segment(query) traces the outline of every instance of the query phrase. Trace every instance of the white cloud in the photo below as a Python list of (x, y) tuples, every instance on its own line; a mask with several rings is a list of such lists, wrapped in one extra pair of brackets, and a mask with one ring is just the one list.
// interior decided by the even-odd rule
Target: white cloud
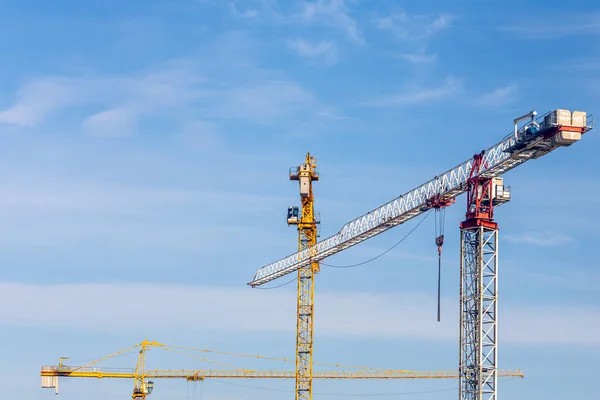
[(239, 10), (237, 5), (235, 1), (230, 1), (229, 6), (232, 13), (236, 15), (240, 16), (244, 18), (252, 18), (258, 16), (258, 10), (254, 8), (248, 8), (244, 10)]
[(572, 36), (590, 36), (600, 34), (600, 13), (574, 14), (569, 14), (561, 13), (560, 16), (538, 14), (538, 19), (525, 24), (520, 21), (508, 26), (501, 27), (500, 30), (510, 32), (527, 39), (555, 39)]
[(315, 60), (317, 60), (328, 66), (335, 64), (337, 60), (336, 47), (332, 42), (322, 41), (312, 44), (302, 39), (291, 39), (287, 41), (288, 46), (295, 51), (298, 55)]
[(567, 235), (550, 231), (539, 232), (533, 231), (519, 234), (505, 235), (505, 240), (515, 243), (540, 246), (554, 246), (569, 243), (573, 241), (573, 238)]
[(448, 78), (444, 83), (444, 84), (438, 87), (428, 88), (413, 86), (408, 87), (402, 91), (398, 93), (386, 95), (380, 97), (367, 103), (369, 105), (375, 106), (390, 107), (405, 105), (426, 103), (438, 101), (449, 98), (460, 93), (463, 87), (462, 83), (460, 80), (453, 78)]
[(401, 40), (416, 41), (422, 41), (427, 39), (441, 31), (449, 27), (453, 19), (453, 16), (442, 14), (435, 18), (423, 15), (410, 15), (403, 11), (396, 11), (386, 17), (380, 18), (375, 22), (378, 29), (390, 31), (395, 37)]
[(404, 53), (402, 54), (398, 54), (398, 57), (403, 59), (409, 62), (416, 64), (430, 63), (435, 61), (437, 59), (437, 55), (435, 54), (428, 55), (415, 53)]
[(414, 64), (433, 63), (437, 58), (437, 54), (427, 54), (427, 49), (430, 39), (440, 32), (450, 27), (454, 17), (450, 15), (443, 14), (436, 17), (425, 15), (410, 15), (404, 11), (396, 10), (389, 15), (375, 20), (376, 27), (380, 30), (390, 32), (394, 38), (401, 42), (404, 48), (401, 53), (395, 56)]
[(480, 106), (496, 107), (505, 105), (510, 103), (514, 101), (517, 90), (517, 86), (513, 84), (495, 89), (492, 92), (486, 93), (476, 98), (475, 103)]
[[(82, 284), (40, 285), (0, 282), (0, 318), (6, 326), (49, 326), (80, 329), (102, 332), (128, 332), (145, 336), (158, 335), (165, 329), (172, 330), (232, 332), (280, 332), (291, 335), (295, 330), (295, 291), (264, 291), (256, 289), (131, 283), (117, 284)], [(446, 342), (456, 341), (458, 332), (455, 302), (445, 298), (442, 306), (444, 314), (441, 324), (435, 321), (435, 297), (418, 293), (377, 294), (371, 293), (320, 293), (316, 295), (315, 331), (318, 336), (415, 338)], [(520, 304), (511, 306), (503, 302), (500, 340), (507, 344), (600, 346), (600, 338), (595, 334), (600, 327), (600, 309), (587, 306), (572, 308)], [(102, 299), (102, 307), (90, 307), (90, 303)], [(203, 304), (218, 304), (220, 307), (204, 307)], [(40, 304), (49, 312), (40, 312)], [(398, 307), (408, 303), (411, 307)]]
[(83, 121), (82, 126), (83, 130), (87, 133), (94, 136), (127, 136), (133, 133), (135, 126), (135, 115), (129, 111), (124, 109), (111, 109), (95, 114)]
[[(260, 24), (277, 25), (285, 24), (290, 25), (320, 25), (341, 31), (352, 41), (358, 44), (364, 44), (364, 38), (358, 27), (357, 21), (350, 16), (350, 11), (347, 4), (355, 2), (351, 0), (319, 0), (282, 2), (275, 0), (246, 0), (243, 12), (239, 8), (240, 1), (231, 1), (229, 7), (232, 14), (248, 19)], [(282, 11), (279, 6), (285, 6), (286, 10)]]
[(594, 72), (600, 70), (600, 59), (592, 57), (585, 57), (583, 58), (571, 58), (562, 62), (561, 64), (553, 65), (549, 66), (549, 68), (558, 69), (568, 69), (584, 71), (590, 71)]
[[(43, 181), (27, 179), (26, 184), (3, 184), (0, 189), (7, 192), (0, 199), (0, 215), (4, 223), (0, 235), (0, 247), (11, 248), (38, 246), (53, 246), (57, 248), (84, 241), (101, 240), (103, 244), (112, 244), (120, 246), (149, 246), (173, 248), (204, 252), (229, 249), (231, 240), (238, 241), (236, 251), (251, 250), (255, 243), (244, 239), (253, 233), (255, 228), (238, 223), (249, 213), (263, 213), (284, 201), (280, 197), (265, 195), (254, 195), (241, 192), (210, 190), (191, 190), (150, 187), (128, 186), (95, 182), (60, 182), (47, 175)], [(270, 235), (270, 243), (277, 243), (278, 239)], [(221, 216), (213, 210), (228, 210)], [(241, 210), (239, 204), (246, 204)]]
[(310, 23), (319, 23), (339, 29), (345, 32), (350, 39), (356, 43), (360, 44), (364, 43), (364, 39), (356, 21), (350, 16), (348, 7), (346, 5), (344, 0), (318, 0), (309, 2), (307, 1), (302, 2), (303, 8), (300, 16), (303, 21)]
[[(277, 0), (245, 0), (241, 1), (237, 0), (231, 0), (229, 3), (229, 9), (233, 15), (246, 19), (251, 20), (256, 23), (276, 24), (289, 23), (293, 22), (293, 17), (284, 14), (276, 10)], [(219, 4), (225, 3), (221, 0), (215, 3)], [(242, 2), (244, 7), (239, 7)]]
[(43, 122), (48, 116), (73, 102), (77, 94), (75, 89), (68, 79), (57, 77), (49, 77), (34, 80), (24, 85), (19, 89), (15, 103), (10, 107), (0, 112), (0, 124), (3, 123), (20, 126), (31, 127), (35, 126)]
[(247, 47), (245, 41), (235, 44), (237, 38), (229, 35), (223, 46), (207, 50), (207, 58), (216, 61), (207, 65), (195, 60), (177, 60), (164, 63), (142, 71), (114, 75), (79, 77), (42, 77), (24, 85), (13, 105), (0, 113), (0, 122), (26, 126), (39, 125), (49, 116), (73, 105), (79, 106), (74, 111), (81, 114), (81, 105), (93, 112), (81, 116), (82, 129), (90, 134), (106, 136), (127, 135), (134, 131), (139, 120), (148, 117), (165, 119), (180, 126), (197, 119), (199, 115), (204, 119), (217, 119), (240, 118), (261, 124), (273, 121), (278, 118), (298, 116), (304, 121), (326, 107), (318, 102), (311, 93), (297, 83), (288, 79), (280, 71), (260, 69), (254, 66), (254, 60), (246, 60), (244, 55), (237, 54), (236, 49)]
[(73, 105), (81, 106), (100, 107), (97, 113), (87, 116), (85, 127), (95, 131), (95, 125), (108, 125), (128, 129), (132, 127), (134, 114), (161, 113), (203, 97), (205, 93), (198, 90), (198, 84), (204, 80), (197, 72), (192, 72), (193, 66), (178, 62), (168, 62), (148, 71), (110, 76), (102, 75), (79, 77), (40, 77), (23, 85), (17, 95), (17, 99), (9, 109), (0, 112), (0, 122), (24, 126), (35, 126), (44, 122), (46, 118)]
[(258, 84), (247, 84), (216, 94), (212, 105), (208, 107), (210, 115), (219, 118), (236, 118), (247, 119), (264, 123), (280, 117), (288, 117), (311, 110), (317, 112), (317, 103), (312, 94), (296, 83), (285, 80), (268, 80)]
[(350, 120), (351, 118), (346, 116), (340, 115), (337, 112), (328, 110), (324, 110), (324, 111), (317, 112), (317, 114), (315, 115), (325, 118), (335, 120)]
[(0, 205), (3, 210), (20, 211), (49, 210), (62, 211), (67, 210), (96, 212), (125, 213), (137, 213), (145, 208), (149, 209), (165, 203), (178, 204), (198, 201), (211, 198), (219, 200), (221, 195), (217, 193), (161, 188), (126, 186), (114, 184), (107, 184), (84, 182), (70, 182), (63, 180), (59, 183), (48, 177), (48, 182), (30, 181), (25, 185), (10, 185), (4, 184), (0, 187), (6, 191), (6, 195), (0, 198)]

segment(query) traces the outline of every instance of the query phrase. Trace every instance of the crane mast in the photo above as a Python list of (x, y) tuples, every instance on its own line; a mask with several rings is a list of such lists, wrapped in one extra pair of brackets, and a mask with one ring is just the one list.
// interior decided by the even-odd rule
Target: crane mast
[[(567, 147), (580, 140), (583, 134), (593, 128), (593, 116), (583, 112), (558, 109), (542, 115), (536, 119), (537, 113), (533, 111), (514, 119), (514, 130), (498, 143), (418, 187), (344, 225), (338, 233), (311, 246), (304, 247), (296, 253), (260, 268), (248, 285), (256, 287), (300, 269), (316, 264), (322, 260), (405, 222), (429, 210), (448, 207), (460, 194), (467, 193), (467, 207), (466, 218), (460, 225), (460, 301), (459, 400), (497, 400), (497, 387), (498, 371), (497, 367), (498, 299), (498, 225), (493, 219), (494, 208), (510, 200), (510, 188), (503, 185), (502, 174), (530, 160), (537, 159), (561, 147)], [(437, 242), (440, 253), (443, 235)], [(519, 123), (528, 119), (526, 123), (519, 127)]]
[(146, 396), (152, 393), (153, 387), (153, 382), (145, 380), (147, 377), (145, 369), (145, 361), (146, 351), (150, 348), (155, 345), (161, 345), (155, 342), (143, 341), (140, 346), (138, 361), (133, 375), (134, 381), (134, 389), (132, 395), (132, 400), (145, 400)]
[[(296, 400), (312, 400), (313, 317), (314, 305), (314, 275), (319, 272), (319, 265), (317, 261), (298, 268), (297, 289), (297, 326), (296, 349)], [(297, 225), (298, 233), (298, 252), (307, 249), (315, 249), (314, 245), (317, 243), (317, 221), (315, 217), (312, 182), (320, 180), (316, 168), (316, 159), (307, 153), (305, 162), (296, 168), (290, 168), (289, 179), (299, 181), (301, 204), (300, 214), (297, 207), (288, 207), (288, 225)]]
[(460, 225), (460, 305), (459, 372), (460, 378), (459, 399), (463, 400), (487, 399), (496, 400), (497, 374), (497, 313), (498, 225), (493, 220), (493, 208), (510, 200), (510, 189), (503, 186), (503, 178), (485, 178), (478, 176), (484, 161), (483, 154), (476, 154), (473, 159), (473, 165), (467, 185), (467, 207), (466, 218)]

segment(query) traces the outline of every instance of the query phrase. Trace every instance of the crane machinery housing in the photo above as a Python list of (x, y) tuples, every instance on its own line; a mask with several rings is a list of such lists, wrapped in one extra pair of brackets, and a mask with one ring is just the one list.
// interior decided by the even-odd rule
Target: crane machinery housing
[[(337, 234), (316, 243), (312, 181), (317, 179), (315, 159), (308, 154), (305, 162), (290, 179), (299, 177), (302, 210), (292, 206), (288, 210), (288, 224), (296, 223), (301, 236), (307, 238), (300, 244), (298, 252), (260, 268), (248, 285), (256, 287), (298, 270), (298, 291), (297, 400), (312, 398), (311, 375), (314, 285), (313, 278), (320, 261), (403, 223), (431, 209), (439, 210), (452, 204), (459, 195), (467, 193), (466, 219), (460, 224), (460, 310), (459, 399), (464, 400), (497, 400), (498, 284), (498, 224), (493, 220), (494, 208), (510, 200), (510, 187), (505, 186), (501, 175), (528, 161), (542, 157), (561, 147), (567, 147), (580, 140), (582, 135), (593, 128), (593, 115), (584, 112), (556, 109), (538, 117), (534, 110), (513, 120), (514, 130), (495, 145), (476, 154), (470, 159), (391, 201), (345, 224)], [(435, 243), (441, 246), (443, 236)]]
[[(182, 354), (179, 350), (210, 352), (244, 357), (259, 358), (282, 361), (291, 361), (283, 358), (274, 358), (243, 354), (238, 354), (168, 345), (154, 341), (145, 340), (140, 343), (96, 360), (82, 366), (65, 365), (63, 361), (68, 358), (60, 357), (58, 365), (50, 366), (43, 366), (40, 371), (42, 388), (53, 388), (58, 396), (58, 377), (109, 379), (133, 379), (134, 385), (132, 396), (132, 400), (143, 400), (154, 391), (154, 383), (151, 379), (185, 379), (189, 381), (202, 381), (206, 379), (296, 379), (296, 373), (292, 371), (286, 371), (243, 369), (213, 370), (151, 369), (145, 369), (146, 353), (152, 348), (157, 348)], [(359, 371), (321, 371), (315, 372), (312, 378), (317, 379), (340, 379), (344, 380), (359, 379), (446, 379), (458, 377), (458, 373), (454, 371), (421, 371), (380, 369), (352, 366), (344, 366), (363, 369)], [(98, 363), (120, 355), (139, 349), (138, 361), (134, 370), (126, 371), (122, 369), (114, 370), (97, 367)], [(523, 373), (518, 370), (500, 371), (500, 376), (513, 377), (523, 377)]]

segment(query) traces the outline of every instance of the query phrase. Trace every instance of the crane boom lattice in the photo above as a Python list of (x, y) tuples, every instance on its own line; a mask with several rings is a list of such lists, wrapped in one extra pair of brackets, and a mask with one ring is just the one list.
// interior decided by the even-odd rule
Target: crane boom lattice
[[(338, 233), (317, 243), (314, 247), (307, 248), (273, 263), (261, 267), (248, 285), (255, 287), (266, 283), (344, 250), (409, 220), (428, 210), (430, 200), (437, 197), (446, 200), (453, 199), (466, 191), (474, 160), (470, 159), (391, 201), (344, 225)], [(495, 145), (483, 151), (484, 165), (478, 175), (482, 177), (491, 178), (500, 175), (530, 160), (538, 158), (562, 146), (569, 144), (568, 136), (577, 136), (593, 128), (593, 117), (578, 112), (575, 127), (570, 117), (566, 124), (559, 117), (555, 117), (555, 111), (543, 115), (533, 122), (541, 128), (533, 134), (531, 129), (519, 129), (507, 136)]]
[[(59, 358), (59, 365), (43, 366), (40, 371), (42, 388), (54, 389), (57, 395), (59, 378), (129, 379), (133, 379), (134, 385), (132, 398), (137, 399), (144, 399), (153, 392), (154, 382), (148, 379), (184, 379), (188, 381), (201, 381), (208, 379), (297, 379), (297, 371), (289, 371), (244, 369), (231, 369), (227, 370), (213, 369), (145, 369), (145, 362), (146, 352), (152, 348), (158, 348), (169, 351), (184, 347), (167, 345), (154, 341), (145, 340), (139, 344), (81, 366), (66, 365), (62, 362), (68, 358)], [(422, 371), (381, 369), (352, 366), (350, 368), (360, 368), (366, 370), (358, 371), (316, 371), (311, 374), (311, 379), (339, 379), (343, 380), (358, 379), (372, 380), (377, 379), (450, 379), (459, 377), (458, 371)], [(121, 368), (117, 369), (99, 368), (98, 363), (114, 357), (122, 355), (136, 348), (139, 348), (138, 360), (135, 369), (125, 370)], [(523, 373), (519, 370), (499, 371), (499, 376), (514, 377), (524, 377)], [(216, 352), (231, 355), (268, 359), (268, 357), (254, 356), (240, 354)], [(207, 350), (189, 348), (188, 350), (203, 351)], [(285, 359), (275, 359), (271, 360), (292, 361)]]
[[(224, 378), (241, 379), (296, 379), (295, 371), (259, 370), (242, 369), (222, 370), (168, 370), (152, 369), (145, 372), (145, 377), (151, 379), (184, 379), (190, 381), (198, 381), (206, 379), (220, 379)], [(365, 379), (369, 380), (380, 379), (454, 379), (459, 377), (458, 371), (417, 371), (395, 370), (378, 370), (376, 371), (313, 371), (313, 379)], [(133, 371), (129, 372), (106, 371), (99, 368), (83, 368), (76, 366), (67, 367), (45, 366), (41, 368), (42, 388), (55, 388), (56, 384), (52, 378), (64, 377), (77, 378), (118, 379), (134, 379), (138, 376)], [(521, 370), (506, 370), (499, 373), (500, 377), (525, 377)]]

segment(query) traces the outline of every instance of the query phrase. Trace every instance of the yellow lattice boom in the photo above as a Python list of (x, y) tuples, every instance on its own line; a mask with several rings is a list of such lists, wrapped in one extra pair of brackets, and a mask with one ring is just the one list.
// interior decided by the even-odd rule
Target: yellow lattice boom
[[(55, 393), (58, 394), (58, 377), (109, 379), (134, 379), (133, 399), (144, 399), (153, 391), (153, 382), (147, 379), (176, 378), (191, 381), (201, 381), (205, 379), (221, 379), (225, 378), (246, 379), (297, 379), (297, 371), (258, 370), (250, 369), (195, 369), (191, 370), (183, 369), (145, 369), (145, 358), (147, 350), (154, 347), (209, 362), (215, 361), (181, 351), (184, 350), (205, 353), (211, 353), (288, 362), (294, 362), (295, 360), (246, 354), (233, 353), (202, 349), (167, 345), (154, 341), (145, 340), (136, 345), (81, 366), (64, 365), (62, 357), (58, 365), (41, 367), (42, 388), (55, 388)], [(355, 366), (314, 362), (316, 364), (357, 369), (361, 371), (313, 371), (311, 379), (454, 379), (459, 377), (458, 371), (421, 371), (380, 369), (361, 366)], [(115, 371), (95, 366), (101, 362), (128, 352), (139, 348), (138, 362), (135, 368), (128, 371), (119, 370)], [(510, 377), (525, 377), (520, 370), (510, 370), (500, 371), (499, 376)]]
[[(238, 379), (296, 379), (295, 371), (259, 370), (242, 369), (226, 370), (165, 370), (155, 369), (145, 371), (145, 377), (154, 379), (159, 378), (181, 378), (190, 381), (197, 381), (207, 379), (233, 378)], [(376, 371), (313, 371), (313, 379), (439, 379), (458, 378), (458, 371), (417, 371), (395, 370), (380, 370)], [(128, 372), (121, 372), (105, 371), (99, 368), (85, 368), (73, 366), (43, 366), (41, 372), (41, 377), (66, 377), (89, 378), (114, 378), (133, 379), (137, 376), (134, 371)], [(524, 377), (523, 373), (519, 370), (502, 371), (500, 376), (509, 377)]]

